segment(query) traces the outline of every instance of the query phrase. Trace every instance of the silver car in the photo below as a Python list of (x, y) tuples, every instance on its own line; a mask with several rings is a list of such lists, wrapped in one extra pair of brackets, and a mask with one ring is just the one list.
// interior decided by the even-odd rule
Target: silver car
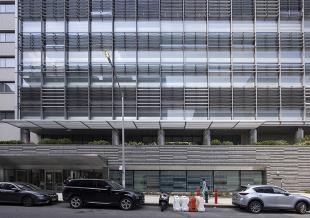
[(238, 207), (247, 208), (250, 212), (255, 213), (260, 213), (264, 209), (275, 209), (294, 210), (298, 213), (303, 214), (310, 210), (310, 198), (303, 196), (290, 193), (276, 186), (268, 185), (256, 185), (252, 186), (242, 186), (240, 191), (233, 193), (232, 198), (232, 203)]

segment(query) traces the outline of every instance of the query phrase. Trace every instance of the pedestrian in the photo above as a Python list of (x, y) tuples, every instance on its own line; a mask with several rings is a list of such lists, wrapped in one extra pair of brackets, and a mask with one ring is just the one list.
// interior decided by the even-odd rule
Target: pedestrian
[(203, 178), (202, 181), (202, 192), (203, 198), (204, 198), (206, 203), (208, 203), (208, 198), (209, 190), (207, 181)]

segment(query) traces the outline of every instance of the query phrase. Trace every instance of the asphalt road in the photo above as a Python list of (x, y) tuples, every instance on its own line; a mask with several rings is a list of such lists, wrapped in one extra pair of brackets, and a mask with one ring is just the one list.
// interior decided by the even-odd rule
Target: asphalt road
[(236, 208), (207, 208), (205, 213), (193, 213), (175, 212), (170, 208), (164, 212), (160, 212), (159, 208), (155, 206), (146, 206), (130, 211), (122, 211), (117, 208), (93, 206), (77, 210), (69, 208), (67, 203), (60, 203), (55, 205), (45, 206), (25, 207), (13, 205), (0, 205), (0, 218), (85, 218), (83, 217), (102, 218), (104, 217), (109, 218), (172, 218), (197, 217), (220, 218), (251, 218), (255, 217), (260, 218), (281, 218), (310, 217), (310, 213), (303, 216), (299, 215), (294, 212), (284, 212), (268, 211), (257, 215), (251, 214), (243, 210)]

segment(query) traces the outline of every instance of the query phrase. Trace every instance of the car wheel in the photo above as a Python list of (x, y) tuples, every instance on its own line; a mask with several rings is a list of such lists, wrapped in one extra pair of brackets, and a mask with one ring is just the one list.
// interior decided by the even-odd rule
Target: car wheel
[(22, 201), (23, 206), (27, 207), (31, 207), (33, 204), (33, 199), (29, 196), (27, 196), (23, 198)]
[(132, 209), (133, 205), (133, 202), (131, 198), (126, 198), (128, 197), (124, 198), (120, 201), (120, 208), (124, 210), (128, 210)]
[(249, 212), (254, 213), (256, 214), (261, 212), (263, 208), (263, 207), (262, 203), (256, 200), (252, 201), (251, 201), (248, 206), (248, 208)]
[(83, 201), (81, 197), (79, 196), (73, 196), (71, 197), (69, 203), (70, 201), (70, 207), (76, 209), (78, 209), (82, 207), (83, 205)]
[(300, 214), (305, 214), (307, 210), (307, 206), (306, 203), (302, 202), (299, 202), (296, 206), (296, 212)]

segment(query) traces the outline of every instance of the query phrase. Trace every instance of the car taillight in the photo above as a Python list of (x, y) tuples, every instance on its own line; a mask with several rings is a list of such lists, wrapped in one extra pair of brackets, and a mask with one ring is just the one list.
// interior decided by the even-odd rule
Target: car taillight
[(246, 195), (250, 193), (241, 192), (241, 193), (238, 194), (240, 195)]

